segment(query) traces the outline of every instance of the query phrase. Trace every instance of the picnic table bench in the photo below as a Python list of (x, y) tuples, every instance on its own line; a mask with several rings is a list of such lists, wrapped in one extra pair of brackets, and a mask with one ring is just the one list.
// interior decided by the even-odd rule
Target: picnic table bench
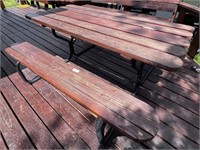
[[(144, 142), (150, 140), (157, 134), (159, 127), (159, 120), (154, 109), (149, 105), (133, 96), (115, 85), (80, 67), (71, 62), (66, 63), (62, 58), (57, 57), (53, 56), (30, 44), (26, 42), (14, 45), (8, 48), (6, 48), (6, 52), (15, 59), (17, 60), (16, 68), (23, 79), (27, 82), (32, 84), (37, 81), (40, 77), (68, 96), (88, 110), (97, 116), (96, 127), (97, 136), (100, 143), (105, 146), (108, 146), (116, 136), (120, 135), (124, 135), (135, 141), (140, 142)], [(20, 68), (20, 64), (24, 65), (38, 75), (32, 80), (28, 80), (23, 73)], [(107, 123), (110, 127), (108, 131), (106, 129)]]

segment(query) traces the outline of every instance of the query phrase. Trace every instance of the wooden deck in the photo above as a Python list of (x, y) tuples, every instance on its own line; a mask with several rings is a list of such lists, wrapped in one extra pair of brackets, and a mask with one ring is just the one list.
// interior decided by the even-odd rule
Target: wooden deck
[[(41, 27), (24, 18), (24, 14), (37, 11), (35, 8), (26, 8), (20, 9), (16, 8), (12, 8), (5, 11), (0, 10), (1, 18), (1, 75), (0, 88), (1, 92), (0, 97), (0, 149), (9, 148), (9, 149), (36, 148), (58, 149), (62, 148), (85, 149), (96, 149), (100, 148), (95, 133), (95, 118), (86, 110), (74, 102), (69, 98), (65, 96), (43, 80), (38, 81), (32, 85), (25, 83), (16, 72), (14, 67), (15, 61), (8, 56), (4, 50), (7, 47), (19, 42), (27, 41), (40, 48), (54, 55), (59, 55), (60, 57), (67, 58), (69, 49), (67, 43), (56, 38), (52, 35), (50, 30)], [(183, 68), (177, 72), (169, 72), (155, 68), (136, 96), (155, 107), (159, 116), (161, 121), (159, 133), (153, 140), (146, 143), (137, 143), (125, 137), (118, 137), (116, 141), (112, 145), (111, 149), (123, 149), (127, 148), (136, 149), (144, 149), (148, 148), (153, 149), (199, 149), (199, 75), (189, 68), (194, 64), (192, 60), (185, 58)], [(130, 92), (132, 88), (130, 80), (135, 77), (135, 72), (131, 67), (131, 63), (115, 54), (98, 47), (95, 47), (78, 58), (74, 57), (73, 62), (102, 77)], [(75, 46), (76, 50), (81, 50), (91, 45), (81, 41), (77, 41)], [(30, 78), (34, 75), (27, 69), (24, 70)]]

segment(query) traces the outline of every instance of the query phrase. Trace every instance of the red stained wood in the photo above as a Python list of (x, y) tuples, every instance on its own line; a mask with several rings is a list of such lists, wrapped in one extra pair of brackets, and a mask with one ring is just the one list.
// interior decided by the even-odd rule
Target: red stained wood
[[(113, 10), (105, 8), (100, 8), (96, 6), (86, 5), (83, 7), (73, 5), (69, 5), (65, 7), (68, 8), (68, 7), (72, 8), (76, 8), (85, 10), (94, 12), (98, 12), (100, 14), (115, 16), (122, 19), (122, 20), (127, 18), (128, 19), (138, 20), (146, 22), (160, 25), (165, 26), (176, 28), (193, 32), (194, 30), (194, 28), (193, 27), (181, 24), (167, 22), (154, 17), (155, 18), (148, 16), (150, 17), (142, 16), (141, 18), (140, 14), (138, 15), (135, 14), (137, 13), (122, 12), (124, 11)], [(88, 8), (85, 8), (86, 7)]]
[(182, 8), (183, 8), (196, 14), (195, 16), (199, 17), (200, 9), (199, 7), (195, 6), (185, 2), (181, 2), (180, 4), (179, 2), (179, 7)]
[[(117, 25), (117, 27), (129, 25), (133, 25), (131, 29), (126, 32), (134, 30), (136, 30), (138, 26), (139, 27), (143, 28), (144, 30), (149, 28), (155, 31), (163, 32), (171, 34), (179, 35), (185, 37), (190, 38), (192, 37), (192, 33), (188, 31), (180, 30), (182, 29), (177, 29), (170, 27), (162, 26), (147, 22), (138, 20), (132, 20), (124, 18), (124, 19), (117, 18), (116, 16), (110, 16), (97, 13), (93, 12), (83, 11), (75, 9), (69, 9), (69, 11), (64, 11), (56, 14), (62, 15), (80, 20), (89, 22), (94, 23), (99, 25), (108, 26), (111, 28), (115, 28)], [(101, 19), (104, 18), (104, 20)], [(103, 23), (103, 24), (100, 23), (104, 22)], [(164, 41), (167, 42), (167, 41), (168, 40)], [(118, 29), (120, 30), (119, 27)]]
[(144, 0), (146, 1), (142, 0), (93, 0), (91, 1), (98, 2), (109, 2), (112, 3), (110, 2), (115, 3), (123, 2), (121, 3), (125, 2), (123, 3), (129, 3), (130, 4), (134, 2), (142, 2), (140, 1), (145, 2), (157, 2), (168, 3), (177, 4), (181, 1), (179, 0)]
[(122, 5), (127, 6), (131, 6), (137, 8), (143, 8), (157, 10), (167, 11), (170, 12), (175, 13), (177, 8), (177, 5), (172, 4), (168, 3), (165, 3), (153, 1), (149, 2), (151, 1), (143, 2), (145, 1), (132, 1), (131, 3), (127, 1), (123, 2), (124, 1), (120, 1), (119, 4)]
[(8, 149), (5, 142), (4, 141), (2, 133), (0, 131), (0, 149), (3, 150), (7, 150)]
[[(169, 70), (175, 71), (176, 70), (182, 66), (182, 60), (175, 56), (148, 48), (139, 45), (133, 44), (129, 42), (103, 34), (89, 30), (73, 25), (69, 24), (46, 17), (42, 16), (34, 18), (31, 18), (35, 21), (49, 27), (67, 34), (69, 34), (76, 38), (81, 39), (83, 40), (91, 43), (111, 50), (133, 59), (136, 59), (143, 62)], [(142, 52), (145, 51), (145, 53)]]
[[(49, 131), (31, 108), (27, 103), (24, 98), (20, 94), (14, 86), (7, 78), (3, 78), (0, 83), (0, 87), (3, 93), (9, 104), (19, 119), (20, 119), (21, 123), (26, 130), (26, 131), (29, 135), (31, 139), (37, 148), (43, 148), (41, 149), (48, 148), (61, 148), (60, 144), (58, 143)], [(29, 145), (27, 143), (27, 141), (25, 145)]]
[[(91, 30), (117, 38), (136, 44), (151, 48), (159, 51), (175, 55), (179, 57), (184, 57), (186, 53), (185, 49), (176, 45), (172, 46), (173, 45), (164, 42), (158, 41), (151, 39), (128, 33), (113, 29), (112, 28), (112, 27), (116, 26), (117, 29), (120, 25), (120, 24), (113, 25), (105, 21), (106, 22), (102, 24), (106, 24), (108, 27), (101, 26), (97, 24), (93, 24), (76, 20), (68, 17), (52, 14), (53, 15), (48, 15), (48, 17), (71, 24), (70, 23), (74, 22), (73, 23), (81, 27), (83, 27), (89, 30)], [(86, 16), (83, 16), (79, 15), (78, 19), (85, 18), (82, 20), (85, 20)], [(73, 16), (73, 15), (69, 13), (67, 16)], [(137, 30), (135, 29), (131, 29), (128, 31), (127, 29), (127, 32), (128, 32), (131, 30)], [(77, 18), (76, 16), (75, 18)], [(109, 28), (110, 26), (111, 28)]]
[[(34, 149), (35, 147), (33, 146), (25, 132), (15, 117), (8, 105), (6, 101), (7, 101), (2, 95), (1, 93), (0, 96), (0, 127), (1, 133), (3, 136), (9, 149)], [(9, 87), (3, 89), (2, 84), (7, 84), (8, 87), (11, 84), (12, 84), (7, 77), (3, 77), (5, 78), (1, 79), (1, 84), (0, 88), (2, 92), (3, 92), (5, 96), (10, 95), (10, 97), (13, 95), (9, 94), (9, 90), (5, 91), (5, 90)], [(0, 134), (0, 149), (5, 148), (6, 146)], [(13, 96), (12, 99), (14, 101), (16, 100), (15, 96)], [(11, 86), (10, 88), (12, 88)], [(2, 83), (3, 82), (5, 83)], [(14, 94), (14, 91), (13, 92)]]
[[(183, 136), (183, 135), (188, 137), (194, 142), (193, 144), (197, 146), (195, 146), (197, 149), (199, 142), (199, 132), (198, 134), (199, 129), (194, 127), (189, 124), (188, 124), (181, 119), (173, 115), (172, 115), (166, 111), (163, 111), (162, 107), (161, 109), (160, 107), (157, 111), (158, 114), (161, 120), (163, 120), (165, 123), (166, 124), (172, 128), (177, 132), (183, 134), (178, 136)], [(167, 131), (164, 128), (160, 128), (162, 129), (158, 131), (164, 131), (162, 132)], [(158, 135), (160, 135), (159, 132)], [(166, 136), (168, 136), (167, 133)], [(161, 124), (162, 126), (162, 123)]]
[(193, 112), (198, 114), (199, 113), (198, 109), (199, 111), (199, 105), (196, 103), (195, 103), (192, 101), (180, 95), (178, 95), (171, 91), (167, 89), (164, 89), (164, 90), (159, 87), (148, 81), (146, 81), (143, 85), (150, 90), (151, 90), (160, 95), (180, 105)]
[[(81, 68), (70, 63), (66, 64), (65, 62), (39, 50), (39, 49), (26, 43), (21, 43), (23, 44), (16, 45), (12, 47), (13, 49), (8, 48), (6, 51), (12, 56), (21, 61), (33, 71), (38, 74), (57, 88), (72, 98), (80, 104), (110, 123), (116, 127), (120, 131), (124, 134), (133, 139), (137, 141), (149, 140), (155, 135), (157, 131), (155, 122), (157, 122), (156, 116), (152, 115), (154, 111), (150, 106), (137, 99), (117, 88), (113, 86), (108, 82), (86, 71)], [(110, 92), (105, 91), (100, 87), (106, 87), (111, 88), (114, 93), (111, 97)], [(122, 102), (125, 101), (118, 96), (127, 97), (130, 101), (127, 106), (126, 102), (128, 101)], [(85, 78), (83, 74), (87, 74), (87, 78), (89, 78), (91, 82), (87, 82), (87, 80), (83, 80), (80, 78)], [(39, 55), (43, 55), (43, 59), (35, 60)], [(138, 125), (144, 130), (139, 130), (140, 135), (138, 135)], [(77, 76), (77, 72), (73, 69), (79, 70), (81, 74)], [(60, 76), (65, 76), (65, 80), (61, 79)], [(29, 48), (33, 50), (34, 48), (34, 53), (28, 50)], [(125, 120), (121, 117), (126, 118), (126, 124), (123, 123)], [(139, 111), (143, 112), (140, 114), (136, 113)], [(70, 70), (67, 73), (63, 70)], [(139, 124), (135, 123), (140, 120)], [(29, 59), (25, 57), (29, 55)], [(130, 106), (130, 102), (134, 104)], [(55, 75), (54, 72), (58, 69)], [(129, 107), (133, 105), (135, 107)], [(138, 121), (132, 121), (136, 119)], [(145, 113), (144, 117), (142, 114)], [(38, 67), (33, 67), (36, 65)], [(89, 88), (90, 90), (88, 94)], [(106, 105), (106, 103), (110, 105)], [(131, 114), (130, 116), (127, 114)], [(138, 118), (140, 115), (140, 119)]]
[[(75, 145), (82, 145), (83, 150), (84, 149), (88, 149), (89, 147), (81, 140), (76, 132), (71, 129), (71, 128), (53, 108), (43, 98), (40, 94), (36, 92), (34, 88), (31, 86), (27, 86), (27, 83), (23, 81), (19, 75), (14, 74), (10, 76), (11, 79), (16, 86), (21, 92), (21, 94), (25, 97), (28, 102), (37, 113), (51, 132), (53, 133), (56, 138), (63, 147), (67, 149), (81, 149)], [(50, 93), (51, 95), (51, 91), (47, 91)], [(31, 75), (27, 76), (30, 77), (30, 76)]]

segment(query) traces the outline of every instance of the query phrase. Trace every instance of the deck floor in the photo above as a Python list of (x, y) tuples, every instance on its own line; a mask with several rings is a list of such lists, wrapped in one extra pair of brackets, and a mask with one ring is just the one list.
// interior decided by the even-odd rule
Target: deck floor
[[(27, 41), (40, 48), (54, 55), (57, 55), (63, 58), (67, 58), (69, 49), (67, 43), (54, 37), (49, 29), (41, 27), (24, 18), (24, 14), (39, 11), (29, 6), (28, 8), (11, 8), (6, 11), (0, 10), (1, 18), (1, 60), (0, 99), (0, 149), (29, 149), (27, 148), (52, 149), (68, 148), (75, 149), (96, 149), (100, 148), (95, 133), (95, 118), (86, 110), (69, 98), (65, 96), (43, 80), (38, 81), (32, 85), (25, 83), (16, 72), (14, 67), (15, 61), (5, 53), (4, 49), (16, 43)], [(151, 141), (144, 143), (137, 143), (125, 137), (118, 137), (112, 144), (110, 148), (115, 149), (123, 149), (127, 148), (134, 149), (144, 149), (148, 148), (153, 149), (199, 149), (199, 75), (189, 68), (194, 64), (191, 59), (185, 58), (183, 68), (176, 72), (169, 72), (155, 68), (138, 92), (137, 97), (155, 107), (161, 120), (160, 129), (156, 137)], [(77, 64), (130, 92), (133, 88), (131, 82), (131, 78), (135, 79), (135, 72), (131, 67), (130, 62), (113, 53), (99, 47), (95, 47), (77, 58), (75, 56), (72, 61)], [(83, 41), (77, 41), (75, 47), (76, 51), (91, 46)], [(27, 68), (23, 70), (30, 78), (34, 75)]]

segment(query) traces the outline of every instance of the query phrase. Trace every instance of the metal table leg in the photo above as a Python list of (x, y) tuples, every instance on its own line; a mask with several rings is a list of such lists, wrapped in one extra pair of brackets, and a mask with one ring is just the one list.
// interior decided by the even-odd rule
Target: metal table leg
[(41, 77), (37, 75), (38, 76), (35, 76), (32, 80), (28, 80), (23, 73), (20, 67), (20, 63), (18, 60), (15, 66), (17, 71), (21, 77), (24, 81), (30, 84), (32, 84), (40, 79), (41, 79)]
[(110, 129), (106, 130), (106, 124), (107, 126), (106, 122), (105, 122), (100, 118), (98, 117), (96, 120), (96, 132), (98, 140), (101, 145), (105, 147), (108, 147), (117, 136), (119, 136), (119, 132), (114, 128), (109, 126), (109, 128)]
[(52, 28), (52, 32), (54, 36), (58, 38), (68, 42), (69, 43), (69, 47), (70, 51), (69, 56), (67, 60), (69, 61), (72, 57), (73, 55), (78, 56), (82, 55), (84, 53), (94, 47), (95, 45), (90, 46), (92, 47), (87, 48), (84, 50), (78, 53), (75, 52), (74, 48), (74, 44), (76, 40), (74, 37), (73, 38), (72, 36), (70, 40), (61, 36), (57, 35), (56, 31), (53, 29)]
[(146, 72), (148, 73), (144, 74), (144, 68), (145, 64), (142, 62), (140, 62), (136, 60), (132, 60), (131, 62), (132, 64), (132, 68), (136, 69), (137, 73), (136, 72), (137, 78), (136, 83), (133, 91), (133, 95), (135, 95), (137, 93), (139, 86), (141, 86), (148, 77), (152, 71), (153, 70), (153, 66), (151, 66), (151, 68)]

